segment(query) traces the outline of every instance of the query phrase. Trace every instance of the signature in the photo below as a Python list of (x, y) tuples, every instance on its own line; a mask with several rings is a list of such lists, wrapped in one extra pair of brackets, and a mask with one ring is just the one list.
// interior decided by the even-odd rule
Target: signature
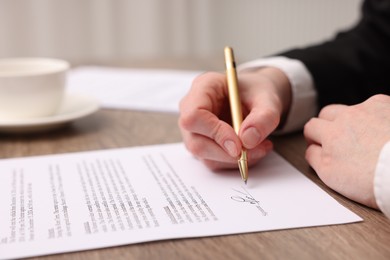
[(231, 196), (231, 199), (238, 202), (243, 203), (250, 204), (248, 205), (253, 205), (261, 212), (263, 216), (267, 216), (269, 214), (260, 206), (260, 202), (251, 195), (245, 188), (246, 187), (242, 187), (241, 186), (242, 190), (232, 188), (236, 193), (235, 195)]
[(242, 202), (252, 204), (259, 204), (259, 201), (254, 198), (244, 187), (242, 187), (243, 191), (239, 190), (233, 188), (233, 190), (237, 192), (239, 194), (230, 197), (232, 198), (230, 199), (234, 200), (238, 202)]

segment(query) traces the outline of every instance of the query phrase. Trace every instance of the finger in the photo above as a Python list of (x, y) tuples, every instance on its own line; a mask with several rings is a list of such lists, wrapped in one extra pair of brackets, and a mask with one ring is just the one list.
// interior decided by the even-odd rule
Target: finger
[(233, 157), (228, 153), (220, 146), (212, 140), (204, 136), (198, 134), (188, 133), (182, 133), (184, 143), (186, 147), (193, 155), (199, 159), (204, 160), (211, 160), (218, 161), (226, 163), (233, 163), (237, 161), (238, 156)]
[(248, 164), (251, 165), (252, 165), (257, 162), (265, 156), (271, 151), (273, 150), (273, 143), (269, 140), (264, 140), (264, 141), (254, 148), (250, 149), (246, 149), (247, 153)]
[(240, 130), (240, 138), (244, 146), (248, 149), (254, 148), (266, 138), (271, 132), (275, 130), (279, 122), (278, 114), (272, 111), (264, 109), (258, 108), (252, 110), (245, 119)]
[(219, 73), (209, 72), (200, 75), (195, 78), (189, 91), (185, 97), (181, 100), (180, 105), (180, 111), (185, 112), (191, 111), (193, 110), (204, 109), (216, 114), (221, 108), (220, 104), (224, 102), (227, 96), (227, 90), (226, 75)]
[(322, 152), (322, 147), (316, 144), (310, 144), (306, 150), (305, 157), (310, 166), (315, 170), (317, 174), (321, 172), (321, 168)]
[(306, 139), (306, 141), (310, 144), (314, 143), (318, 144), (322, 144), (322, 139), (324, 135), (328, 130), (329, 125), (330, 121), (325, 120), (317, 118), (312, 118), (305, 124), (304, 129), (304, 135)]
[(319, 114), (319, 118), (326, 120), (332, 121), (349, 106), (338, 104), (332, 104), (334, 105), (329, 105), (324, 107), (320, 112)]
[(195, 81), (194, 81), (189, 93), (180, 103), (180, 112), (179, 124), (181, 128), (191, 133), (201, 135), (215, 141), (218, 145), (233, 157), (237, 157), (241, 148), (241, 142), (231, 126), (218, 117), (226, 107), (228, 97), (227, 96), (226, 77), (222, 74), (218, 73), (208, 73), (198, 77)]
[[(218, 165), (218, 167), (214, 166), (209, 168), (232, 168), (228, 165), (233, 165), (237, 166), (238, 157), (232, 157), (229, 155), (214, 142), (206, 137), (200, 135), (188, 133), (183, 133), (183, 139), (187, 149), (198, 159), (204, 161), (212, 161), (211, 165)], [(251, 165), (257, 162), (267, 154), (273, 149), (273, 145), (271, 141), (266, 140), (254, 149), (247, 150), (248, 164)]]
[(238, 168), (237, 160), (236, 162), (229, 163), (217, 161), (204, 159), (202, 160), (201, 160), (208, 168), (214, 171), (222, 170), (227, 169), (234, 169)]
[[(250, 167), (256, 164), (272, 150), (272, 143), (268, 140), (266, 140), (263, 144), (255, 149), (251, 150), (247, 150), (248, 162), (248, 166)], [(234, 169), (238, 168), (238, 162), (236, 158), (233, 162), (224, 162), (216, 160), (205, 159), (201, 159), (205, 165), (209, 168), (213, 170), (230, 169)]]
[(182, 128), (193, 134), (199, 135), (205, 137), (211, 141), (211, 140), (217, 144), (223, 149), (232, 157), (237, 157), (241, 148), (241, 143), (233, 128), (230, 125), (216, 117), (216, 116), (208, 111), (204, 110), (198, 110), (191, 114), (187, 114), (187, 116), (182, 118), (179, 124), (183, 127)]
[(239, 136), (244, 146), (249, 149), (256, 147), (260, 143), (272, 132), (276, 129), (280, 121), (280, 104), (275, 100), (266, 97), (264, 94), (253, 99), (248, 108), (250, 112), (249, 113), (244, 120), (241, 127)]
[[(204, 159), (230, 163), (237, 162), (239, 156), (233, 157), (231, 156), (223, 149), (212, 140), (208, 138), (201, 135), (184, 132), (182, 134), (184, 143), (185, 143), (187, 149), (199, 159)], [(247, 150), (248, 161), (257, 161), (266, 155), (270, 151), (273, 149), (273, 145), (270, 140), (266, 140), (253, 149)], [(241, 154), (241, 149), (238, 153)]]

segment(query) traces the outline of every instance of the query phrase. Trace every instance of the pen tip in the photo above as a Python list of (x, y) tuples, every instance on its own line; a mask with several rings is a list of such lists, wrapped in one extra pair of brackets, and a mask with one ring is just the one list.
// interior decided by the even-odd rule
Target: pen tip
[(244, 180), (245, 185), (247, 185), (247, 180)]

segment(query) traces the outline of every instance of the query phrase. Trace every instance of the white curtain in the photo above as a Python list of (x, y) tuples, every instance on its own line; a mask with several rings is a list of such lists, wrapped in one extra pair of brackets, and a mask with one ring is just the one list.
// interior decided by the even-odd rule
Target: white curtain
[(223, 45), (233, 45), (241, 60), (247, 60), (276, 52), (283, 49), (319, 41), (331, 36), (335, 31), (349, 27), (355, 23), (358, 18), (361, 0), (329, 0), (325, 1), (315, 0), (184, 0), (0, 0), (0, 57), (31, 56), (40, 56), (64, 58), (74, 62), (92, 62), (97, 61), (187, 58), (199, 58), (204, 59), (221, 56)]

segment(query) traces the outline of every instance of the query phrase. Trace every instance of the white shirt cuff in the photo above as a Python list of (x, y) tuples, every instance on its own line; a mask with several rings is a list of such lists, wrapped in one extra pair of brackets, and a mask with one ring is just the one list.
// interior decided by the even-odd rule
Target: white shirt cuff
[(387, 142), (381, 151), (376, 168), (374, 180), (374, 192), (377, 204), (381, 211), (390, 219), (390, 142)]
[(318, 110), (316, 97), (317, 95), (311, 75), (305, 66), (301, 61), (279, 56), (277, 57), (266, 58), (248, 62), (243, 64), (238, 67), (239, 70), (252, 69), (263, 67), (274, 67), (279, 69), (285, 73), (289, 80), (292, 88), (292, 102), (284, 127), (277, 132), (290, 132), (302, 129), (304, 125), (311, 117), (316, 116)]

